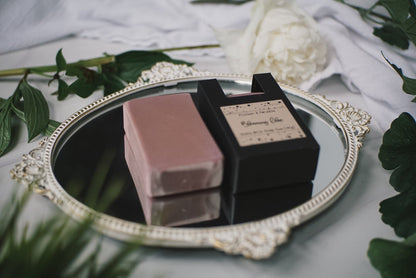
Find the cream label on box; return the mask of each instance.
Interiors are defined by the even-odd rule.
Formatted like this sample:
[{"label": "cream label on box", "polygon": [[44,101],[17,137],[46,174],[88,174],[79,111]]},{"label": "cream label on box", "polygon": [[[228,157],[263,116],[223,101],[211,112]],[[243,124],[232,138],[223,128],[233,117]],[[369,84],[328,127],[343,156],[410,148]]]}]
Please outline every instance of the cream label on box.
[{"label": "cream label on box", "polygon": [[221,110],[225,117],[240,146],[242,147],[260,144],[289,140],[307,137],[292,115],[282,100],[273,100],[268,101],[241,104],[237,105],[223,106],[222,105]]}]

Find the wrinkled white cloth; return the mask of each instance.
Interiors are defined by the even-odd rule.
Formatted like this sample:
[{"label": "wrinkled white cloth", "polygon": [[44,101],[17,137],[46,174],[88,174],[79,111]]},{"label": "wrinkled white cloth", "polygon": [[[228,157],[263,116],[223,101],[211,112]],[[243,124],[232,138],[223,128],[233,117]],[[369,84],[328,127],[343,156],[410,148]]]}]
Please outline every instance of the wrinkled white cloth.
[{"label": "wrinkled white cloth", "polygon": [[[102,1],[94,0],[87,1],[75,0],[0,0],[0,54],[70,36],[78,36],[128,44],[137,49],[155,49],[217,43],[211,27],[220,28],[243,28],[248,24],[252,3],[237,5],[213,4],[190,4],[188,0],[139,0]],[[384,43],[372,34],[372,28],[368,23],[364,22],[356,11],[333,0],[297,0],[298,4],[314,17],[318,24],[320,32],[327,42],[329,50],[328,63],[325,69],[317,74],[310,80],[300,86],[308,91],[321,81],[337,73],[352,92],[362,94],[371,115],[382,130],[387,130],[392,120],[405,110],[416,117],[416,104],[411,102],[412,96],[405,94],[401,88],[402,83],[400,78],[382,57],[381,50],[390,61],[403,69],[405,74],[411,77],[416,77],[416,48],[412,45],[409,50],[403,51]],[[222,55],[221,49],[199,51],[197,55]],[[195,55],[195,51],[191,51],[188,55]]]},{"label": "wrinkled white cloth", "polygon": [[371,115],[382,130],[388,129],[392,121],[402,112],[410,112],[416,119],[416,104],[410,101],[415,97],[402,92],[402,80],[385,60],[382,54],[391,62],[402,68],[405,74],[410,77],[416,77],[416,48],[412,44],[406,52],[383,42],[372,34],[373,28],[367,23],[362,20],[358,12],[340,3],[333,1],[318,1],[298,0],[298,4],[313,16],[318,23],[320,31],[329,44],[329,54],[328,65],[322,72],[318,73],[310,80],[302,84],[302,88],[309,89],[324,79],[335,74],[340,74],[343,81],[352,92],[361,93]]},{"label": "wrinkled white cloth", "polygon": [[46,42],[73,35],[127,44],[140,49],[154,49],[211,44],[217,43],[211,27],[237,27],[246,24],[252,3],[243,5],[207,4],[190,4],[190,0],[156,0],[120,0],[116,2],[109,0],[70,0],[0,0],[0,53],[6,52]]}]

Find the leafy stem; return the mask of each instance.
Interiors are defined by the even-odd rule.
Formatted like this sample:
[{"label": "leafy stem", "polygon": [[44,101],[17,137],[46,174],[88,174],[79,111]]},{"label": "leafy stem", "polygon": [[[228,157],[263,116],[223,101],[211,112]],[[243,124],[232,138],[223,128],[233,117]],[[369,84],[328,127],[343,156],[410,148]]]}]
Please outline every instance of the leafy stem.
[{"label": "leafy stem", "polygon": [[[49,108],[46,100],[42,92],[29,84],[28,79],[30,74],[40,75],[49,79],[48,86],[53,82],[57,82],[57,91],[53,93],[60,101],[72,94],[85,98],[101,88],[105,96],[124,88],[127,83],[135,82],[144,70],[149,70],[155,63],[163,61],[178,64],[193,65],[185,61],[173,59],[163,52],[220,47],[218,44],[167,48],[150,51],[129,51],[115,55],[104,54],[104,56],[70,63],[66,62],[61,48],[55,56],[56,64],[52,65],[33,67],[26,67],[14,69],[0,70],[0,77],[23,75],[12,95],[6,99],[0,98],[0,156],[6,153],[10,148],[12,142],[16,137],[12,131],[12,118],[17,116],[27,127],[29,142],[40,134],[50,135],[60,123],[49,118]],[[64,76],[71,77],[72,83],[68,83]]]},{"label": "leafy stem", "polygon": [[[12,69],[0,70],[0,77],[14,76],[29,73],[37,74],[46,77],[54,77],[44,73],[51,72],[56,72],[58,68],[56,64],[53,65],[50,65],[34,67],[27,67]],[[101,68],[103,65],[111,63],[115,61],[117,55],[111,55],[105,54],[104,56],[100,57],[93,58],[85,60],[81,60],[76,62],[67,64],[68,67],[97,67]],[[217,48],[221,46],[218,44],[208,44],[206,45],[190,46],[178,47],[166,48],[154,50],[152,51],[156,52],[168,52],[185,50]]]},{"label": "leafy stem", "polygon": [[[358,11],[363,20],[376,24],[377,26],[373,28],[373,34],[385,42],[403,49],[408,49],[410,42],[416,45],[416,7],[413,0],[377,0],[369,9],[347,3],[345,0],[336,0]],[[387,11],[388,16],[378,13],[374,11],[376,7],[383,8]]]},{"label": "leafy stem", "polygon": [[[12,69],[0,70],[0,77],[13,76],[32,73],[40,75],[47,77],[51,77],[43,73],[50,72],[57,72],[57,65],[45,65],[47,66],[29,67],[20,68]],[[114,62],[115,55],[109,55],[111,56],[106,55],[106,56],[94,58],[86,60],[80,60],[80,61],[68,64],[68,66],[73,67],[92,67]]]},{"label": "leafy stem", "polygon": [[[375,8],[380,5],[380,1],[375,2],[371,7],[367,9],[359,6],[348,3],[343,0],[338,0],[338,2],[340,2],[358,11],[363,18],[364,19],[373,21],[373,18],[377,18],[380,20],[387,21],[391,21],[391,18],[382,14],[375,12],[374,11]],[[377,21],[376,23],[381,23]]]}]

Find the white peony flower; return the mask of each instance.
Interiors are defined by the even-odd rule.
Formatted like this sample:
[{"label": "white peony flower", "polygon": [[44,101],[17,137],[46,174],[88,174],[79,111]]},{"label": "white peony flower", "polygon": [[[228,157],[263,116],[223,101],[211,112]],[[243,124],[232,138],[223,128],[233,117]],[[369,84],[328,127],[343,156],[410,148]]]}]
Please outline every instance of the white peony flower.
[{"label": "white peony flower", "polygon": [[249,25],[243,30],[214,30],[217,38],[224,50],[231,70],[240,73],[248,73],[271,72],[277,80],[290,84],[296,85],[311,78],[313,74],[323,69],[326,62],[326,46],[317,29],[316,23],[312,17],[296,6],[293,1],[277,0],[256,0],[253,8]]}]

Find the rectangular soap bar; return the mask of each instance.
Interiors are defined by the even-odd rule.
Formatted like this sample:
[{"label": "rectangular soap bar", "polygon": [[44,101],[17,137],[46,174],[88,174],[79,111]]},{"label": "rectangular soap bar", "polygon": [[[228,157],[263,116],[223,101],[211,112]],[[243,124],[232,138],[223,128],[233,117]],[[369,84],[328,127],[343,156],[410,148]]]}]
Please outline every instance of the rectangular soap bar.
[{"label": "rectangular soap bar", "polygon": [[167,95],[134,99],[123,103],[123,115],[125,135],[131,146],[131,151],[137,162],[137,167],[130,169],[132,176],[138,172],[143,178],[143,182],[136,186],[141,186],[148,196],[163,196],[216,187],[221,184],[223,173],[223,156],[200,116],[189,93]]},{"label": "rectangular soap bar", "polygon": [[220,191],[218,188],[197,191],[188,193],[178,194],[162,197],[149,197],[144,190],[143,183],[143,178],[140,171],[137,171],[139,164],[136,160],[129,142],[125,135],[125,158],[139,197],[143,213],[145,217],[146,224],[150,225],[169,226],[178,226],[192,224],[219,218],[221,202]]},{"label": "rectangular soap bar", "polygon": [[311,181],[315,175],[319,152],[319,146],[310,131],[302,121],[294,108],[271,74],[253,74],[251,93],[238,96],[226,97],[218,81],[214,79],[199,81],[196,99],[201,115],[225,156],[225,166],[224,185],[231,188],[232,193],[237,193]]}]

